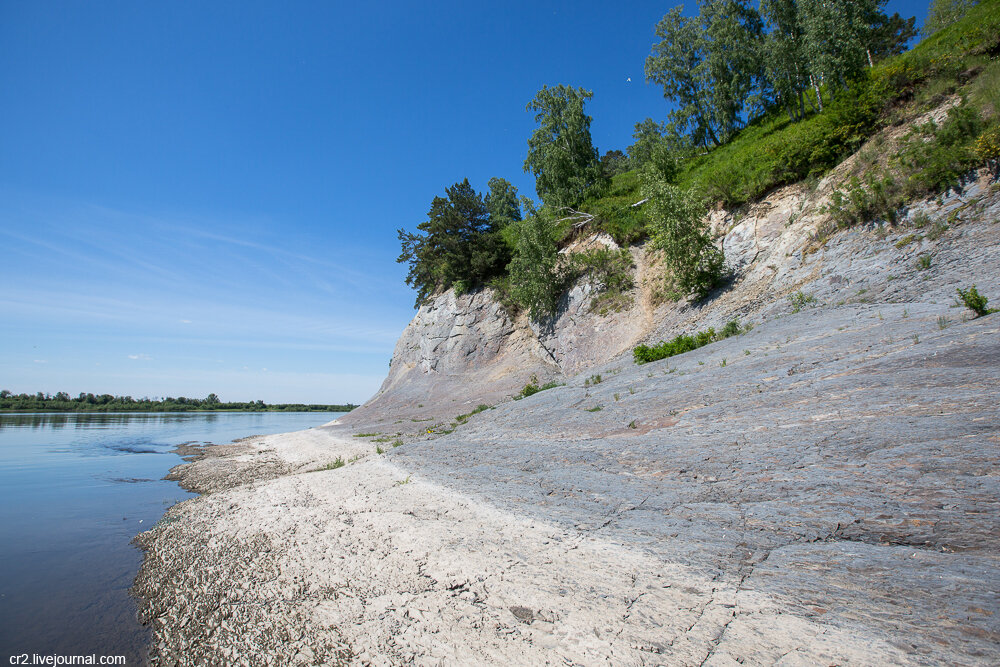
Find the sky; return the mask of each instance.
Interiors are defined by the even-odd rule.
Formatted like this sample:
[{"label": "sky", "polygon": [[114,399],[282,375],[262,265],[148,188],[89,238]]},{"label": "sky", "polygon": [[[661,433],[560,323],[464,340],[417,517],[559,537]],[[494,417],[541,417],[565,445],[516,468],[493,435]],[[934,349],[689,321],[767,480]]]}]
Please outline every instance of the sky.
[{"label": "sky", "polygon": [[[535,199],[534,182],[522,167],[534,121],[525,106],[542,85],[566,84],[591,89],[592,134],[598,150],[628,149],[634,124],[647,116],[662,121],[670,110],[658,87],[644,83],[643,65],[653,43],[655,24],[675,2],[412,2],[26,2],[0,1],[0,387],[17,393],[66,391],[154,397],[219,395],[225,401],[361,403],[379,389],[396,340],[413,315],[414,294],[405,284],[396,231],[424,221],[432,198],[465,177],[482,192],[491,176],[501,176]],[[890,0],[887,11],[925,19],[926,1]]]}]

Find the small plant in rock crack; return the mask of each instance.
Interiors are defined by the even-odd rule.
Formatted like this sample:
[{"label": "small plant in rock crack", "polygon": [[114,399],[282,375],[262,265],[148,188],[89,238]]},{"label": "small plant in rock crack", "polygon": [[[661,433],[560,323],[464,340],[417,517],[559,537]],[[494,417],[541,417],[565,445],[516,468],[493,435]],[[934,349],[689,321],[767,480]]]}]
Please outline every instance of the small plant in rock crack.
[{"label": "small plant in rock crack", "polygon": [[616,392],[613,397],[616,402],[620,400],[620,394]]},{"label": "small plant in rock crack", "polygon": [[815,304],[817,299],[813,295],[798,291],[790,296],[789,300],[792,306],[792,313],[799,313],[805,306]]},{"label": "small plant in rock crack", "polygon": [[411,482],[411,477],[409,474],[405,479],[396,481],[393,486],[401,486],[407,484]]},{"label": "small plant in rock crack", "polygon": [[940,315],[937,319],[937,324],[939,329],[942,330],[946,329],[949,325],[949,321],[944,315]]},{"label": "small plant in rock crack", "polygon": [[374,433],[362,433],[354,434],[353,438],[354,437],[363,438],[369,438],[379,436],[380,434],[376,432],[372,432]]},{"label": "small plant in rock crack", "polygon": [[599,405],[587,409],[588,412],[596,412],[600,411],[604,408],[603,407]]},{"label": "small plant in rock crack", "polygon": [[720,367],[726,367],[727,365],[727,359],[725,358],[723,358],[720,363]]},{"label": "small plant in rock crack", "polygon": [[637,429],[637,424],[635,420],[633,420],[628,424],[628,428],[633,429]]},{"label": "small plant in rock crack", "polygon": [[515,401],[558,386],[563,386],[559,382],[551,381],[543,385],[539,386],[537,376],[533,374],[528,382],[521,391],[519,395],[515,397]]},{"label": "small plant in rock crack", "polygon": [[927,254],[923,254],[918,257],[916,261],[916,268],[919,270],[927,270],[931,268],[932,264],[932,259],[931,255]]},{"label": "small plant in rock crack", "polygon": [[918,334],[913,334],[912,337],[914,344],[919,344],[920,341],[919,338]]},{"label": "small plant in rock crack", "polygon": [[402,439],[397,439],[392,443],[392,447],[395,448],[402,446],[404,443]]},{"label": "small plant in rock crack", "polygon": [[346,465],[344,460],[340,457],[337,457],[333,462],[327,463],[323,470],[332,470],[340,468]]},{"label": "small plant in rock crack", "polygon": [[594,374],[585,380],[584,386],[590,386],[600,384],[603,380],[601,374]]},{"label": "small plant in rock crack", "polygon": [[382,447],[377,445],[376,448],[376,454],[380,455],[384,454],[384,449],[383,451]]},{"label": "small plant in rock crack", "polygon": [[993,309],[987,308],[988,300],[985,296],[979,294],[975,285],[965,290],[957,287],[956,291],[961,301],[960,303],[964,305],[975,313],[977,317],[984,316],[997,311],[999,309]]}]

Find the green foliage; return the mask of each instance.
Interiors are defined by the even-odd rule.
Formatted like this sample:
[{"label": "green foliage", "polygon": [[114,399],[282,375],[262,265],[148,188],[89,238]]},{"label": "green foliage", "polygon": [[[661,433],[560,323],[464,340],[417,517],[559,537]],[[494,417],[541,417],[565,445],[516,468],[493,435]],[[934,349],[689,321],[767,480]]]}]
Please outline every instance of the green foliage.
[{"label": "green foliage", "polygon": [[[427,221],[420,223],[417,228],[425,234],[413,234],[400,229],[397,234],[403,248],[397,262],[410,264],[406,283],[417,290],[416,307],[420,306],[426,299],[443,290],[454,286],[459,293],[477,288],[502,272],[509,259],[509,254],[500,234],[501,227],[509,221],[509,217],[493,220],[483,198],[470,186],[468,178],[446,189],[444,197],[434,197]],[[490,200],[496,210],[510,211],[509,206],[501,205],[499,198]]]},{"label": "green foliage", "polygon": [[202,399],[182,397],[167,397],[161,400],[145,398],[137,399],[130,396],[115,396],[108,394],[81,393],[76,397],[71,397],[65,392],[59,392],[54,395],[42,392],[14,394],[8,390],[1,390],[0,395],[0,411],[88,412],[171,412],[194,411],[283,412],[347,412],[359,406],[353,404],[339,405],[311,404],[267,404],[262,400],[243,402],[223,402],[213,393]]},{"label": "green foliage", "polygon": [[519,394],[516,398],[518,399],[527,397],[546,390],[560,386],[563,386],[562,383],[551,381],[542,385],[538,385],[538,380],[536,376],[532,375],[528,383],[524,386]]},{"label": "green foliage", "polygon": [[557,208],[575,205],[583,199],[587,190],[603,181],[604,177],[597,151],[592,144],[590,129],[591,117],[584,113],[584,103],[594,95],[591,91],[560,85],[551,88],[544,86],[527,106],[527,110],[536,112],[535,121],[539,124],[528,141],[528,154],[523,168],[535,176],[537,194],[546,205]]},{"label": "green foliage", "polygon": [[604,380],[600,374],[594,374],[585,380],[584,386],[590,386],[599,384]]},{"label": "green foliage", "polygon": [[945,121],[939,126],[932,121],[914,129],[904,138],[888,168],[869,171],[863,181],[853,176],[843,189],[834,190],[827,210],[838,228],[844,228],[874,220],[896,221],[898,210],[906,201],[945,191],[960,184],[962,178],[972,169],[983,161],[976,153],[975,142],[980,133],[982,122],[978,111],[969,104],[964,103],[950,109]]},{"label": "green foliage", "polygon": [[789,297],[792,307],[792,312],[797,313],[799,312],[808,305],[812,305],[816,303],[816,299],[813,295],[805,293],[800,290]]},{"label": "green foliage", "polygon": [[624,173],[630,169],[628,156],[620,150],[608,150],[600,159],[602,171],[606,179],[610,179],[617,175]]},{"label": "green foliage", "polygon": [[484,204],[487,210],[492,228],[501,229],[513,222],[521,221],[522,217],[517,188],[503,178],[494,177],[489,180],[488,185],[489,190],[484,199]]},{"label": "green foliage", "polygon": [[757,11],[746,0],[718,0],[709,2],[702,0],[697,18],[684,17],[680,6],[670,10],[656,26],[656,35],[660,40],[653,48],[645,63],[646,79],[663,86],[665,96],[679,106],[670,116],[680,129],[689,128],[694,144],[723,144],[740,127],[746,102],[754,96],[762,71],[759,49],[754,47],[763,33],[763,24]]},{"label": "green foliage", "polygon": [[556,313],[559,300],[566,287],[566,277],[562,269],[556,241],[559,230],[543,211],[511,226],[514,247],[513,256],[508,266],[509,282],[495,284],[502,295],[506,295],[517,307],[528,310],[530,317],[537,321]]},{"label": "green foliage", "polygon": [[931,255],[923,254],[918,257],[916,263],[916,268],[919,270],[929,270],[932,265],[932,259]]},{"label": "green foliage", "polygon": [[342,457],[337,457],[333,462],[326,465],[324,469],[327,470],[331,470],[338,469],[345,466],[345,462]]},{"label": "green foliage", "polygon": [[674,356],[697,349],[710,343],[743,333],[749,329],[741,326],[737,320],[732,320],[721,331],[717,332],[712,328],[696,333],[692,336],[682,334],[669,341],[662,341],[655,346],[640,345],[634,348],[633,355],[635,362],[640,365]]},{"label": "green foliage", "polygon": [[583,278],[589,282],[594,290],[594,296],[590,305],[590,311],[606,314],[610,311],[619,312],[632,304],[632,298],[629,293],[635,286],[633,274],[634,264],[631,254],[625,249],[598,248],[572,254],[569,259],[568,266],[569,279],[573,281]]},{"label": "green foliage", "polygon": [[951,25],[963,18],[973,6],[977,4],[976,0],[932,0],[928,12],[922,31],[925,36],[930,36],[942,29]]},{"label": "green foliage", "polygon": [[726,272],[723,253],[714,244],[709,234],[704,216],[705,208],[691,192],[671,184],[653,168],[643,170],[643,193],[648,200],[645,205],[653,246],[662,253],[668,274],[667,279],[669,292],[674,299],[691,295],[700,300],[724,280]]},{"label": "green foliage", "polygon": [[457,416],[455,420],[457,424],[463,424],[468,421],[468,419],[475,415],[480,413],[491,408],[492,406],[485,404],[480,404],[474,409],[468,413],[462,414]]},{"label": "green foliage", "polygon": [[589,412],[597,412],[603,410],[603,406],[597,405],[595,406],[586,410]]},{"label": "green foliage", "polygon": [[955,289],[958,295],[964,305],[975,313],[977,317],[986,315],[997,311],[999,309],[987,309],[988,299],[979,293],[975,285],[973,285],[969,288],[964,290],[960,288]]},{"label": "green foliage", "polygon": [[638,172],[630,171],[616,176],[602,187],[591,189],[587,198],[579,205],[579,209],[596,217],[588,230],[603,231],[611,235],[619,245],[626,246],[641,241],[646,237],[645,219],[643,209],[635,205],[641,198]]}]

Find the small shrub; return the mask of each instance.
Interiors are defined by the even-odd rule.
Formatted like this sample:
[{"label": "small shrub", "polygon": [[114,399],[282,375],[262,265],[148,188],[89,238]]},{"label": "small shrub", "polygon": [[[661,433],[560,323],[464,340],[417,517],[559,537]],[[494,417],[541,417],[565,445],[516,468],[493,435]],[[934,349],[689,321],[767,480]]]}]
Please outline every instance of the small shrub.
[{"label": "small shrub", "polygon": [[338,457],[332,462],[327,464],[325,468],[327,470],[331,470],[338,469],[345,466],[345,462],[342,457]]},{"label": "small shrub", "polygon": [[929,215],[924,211],[919,211],[914,214],[910,221],[913,226],[919,229],[925,227],[931,223]]},{"label": "small shrub", "polygon": [[383,448],[379,445],[377,445],[376,448],[376,454],[380,455],[384,454],[384,452]]},{"label": "small shrub", "polygon": [[750,327],[742,327],[737,320],[732,320],[724,326],[721,332],[716,332],[713,327],[691,336],[682,334],[669,341],[662,341],[654,346],[640,345],[633,349],[633,357],[637,365],[659,360],[694,350],[707,344],[749,331]]},{"label": "small shrub", "polygon": [[942,237],[945,231],[949,230],[949,225],[941,221],[937,221],[934,225],[931,230],[927,233],[926,237],[928,240],[935,241]]},{"label": "small shrub", "polygon": [[932,258],[930,254],[925,254],[919,256],[916,261],[916,268],[919,270],[927,270],[931,268],[932,264]]},{"label": "small shrub", "polygon": [[397,439],[393,441],[392,446],[394,448],[401,447],[404,443],[402,439]]},{"label": "small shrub", "polygon": [[584,386],[590,386],[600,384],[603,380],[601,374],[594,374],[585,380]]},{"label": "small shrub", "polygon": [[667,295],[674,300],[691,296],[697,300],[705,299],[712,289],[722,284],[728,275],[723,253],[713,242],[704,216],[706,208],[693,192],[670,183],[653,169],[643,171],[642,195],[648,200],[644,207],[648,209],[648,223],[653,246],[662,254],[668,286]]},{"label": "small shrub", "polygon": [[799,313],[805,306],[815,304],[816,300],[813,295],[798,291],[789,297],[792,307],[792,313]]},{"label": "small shrub", "polygon": [[537,377],[533,374],[530,380],[521,391],[517,398],[525,398],[535,394],[558,386],[562,386],[562,384],[554,381],[551,381],[543,385],[539,386]]},{"label": "small shrub", "polygon": [[485,404],[480,404],[473,410],[468,413],[463,414],[459,415],[455,418],[457,424],[463,424],[467,422],[469,418],[491,408],[492,406]]},{"label": "small shrub", "polygon": [[896,249],[901,249],[914,242],[919,242],[923,237],[919,235],[913,234],[909,234],[898,241],[895,245]]},{"label": "small shrub", "polygon": [[[977,138],[974,149],[977,157],[985,164],[994,175],[1000,173],[1000,124],[991,127],[986,130]],[[1000,108],[995,112],[1000,113]]]},{"label": "small shrub", "polygon": [[966,290],[959,288],[955,289],[958,295],[964,305],[975,313],[977,317],[986,315],[997,311],[997,309],[991,309],[987,308],[988,299],[984,296],[978,293],[976,286],[974,284]]},{"label": "small shrub", "polygon": [[949,321],[944,315],[940,315],[937,319],[937,324],[939,329],[942,330],[946,329],[949,325]]}]

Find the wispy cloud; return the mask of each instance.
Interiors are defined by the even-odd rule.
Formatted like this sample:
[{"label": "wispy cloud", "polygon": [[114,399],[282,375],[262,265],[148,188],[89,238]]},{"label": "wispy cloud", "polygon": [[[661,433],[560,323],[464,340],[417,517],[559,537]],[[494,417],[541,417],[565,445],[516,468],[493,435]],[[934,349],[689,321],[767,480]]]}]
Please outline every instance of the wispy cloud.
[{"label": "wispy cloud", "polygon": [[146,354],[131,354],[127,356],[131,360],[152,360],[152,357]]}]

